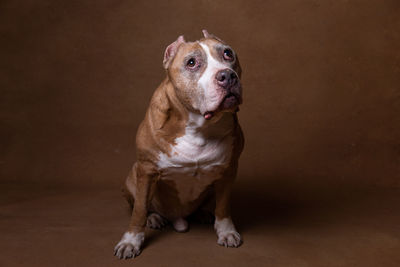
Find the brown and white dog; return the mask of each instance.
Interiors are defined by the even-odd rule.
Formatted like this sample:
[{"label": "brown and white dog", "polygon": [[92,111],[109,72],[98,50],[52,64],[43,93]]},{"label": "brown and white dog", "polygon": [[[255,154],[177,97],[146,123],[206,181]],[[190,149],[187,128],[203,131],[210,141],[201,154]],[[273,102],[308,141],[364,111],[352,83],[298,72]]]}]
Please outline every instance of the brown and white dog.
[{"label": "brown and white dog", "polygon": [[238,247],[242,242],[241,237],[235,228],[230,215],[229,201],[232,185],[236,175],[239,157],[242,151],[244,143],[243,135],[237,119],[238,106],[242,101],[242,90],[240,82],[241,70],[237,56],[230,46],[203,29],[204,38],[194,42],[185,42],[183,35],[166,48],[163,64],[168,76],[155,91],[144,119],[139,127],[136,139],[137,147],[137,160],[125,183],[125,194],[133,209],[131,220],[127,230],[115,248],[115,256],[126,259],[139,255],[144,239],[145,226],[152,228],[160,228],[170,221],[177,232],[185,232],[189,228],[185,218],[194,213],[199,213],[211,203],[214,207],[215,221],[214,225],[218,238],[218,244],[228,247]]}]

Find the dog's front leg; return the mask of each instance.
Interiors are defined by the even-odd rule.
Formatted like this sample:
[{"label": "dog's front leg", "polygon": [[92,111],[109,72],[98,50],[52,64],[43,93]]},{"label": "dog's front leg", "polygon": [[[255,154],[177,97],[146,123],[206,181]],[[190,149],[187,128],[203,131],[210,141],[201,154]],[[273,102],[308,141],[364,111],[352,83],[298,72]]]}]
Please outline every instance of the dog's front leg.
[{"label": "dog's front leg", "polygon": [[236,247],[240,246],[242,242],[240,234],[236,230],[231,218],[230,209],[230,198],[233,179],[232,177],[227,177],[220,180],[216,181],[215,186],[216,201],[215,218],[215,222],[214,227],[216,231],[218,238],[217,244],[227,247]]},{"label": "dog's front leg", "polygon": [[139,255],[141,251],[141,247],[144,241],[145,232],[144,234],[147,219],[148,205],[150,200],[152,184],[154,180],[155,174],[151,171],[151,167],[139,164],[137,164],[135,170],[136,179],[137,179],[135,200],[132,214],[128,229],[124,234],[120,242],[116,246],[114,250],[115,255],[121,259],[128,259]]}]

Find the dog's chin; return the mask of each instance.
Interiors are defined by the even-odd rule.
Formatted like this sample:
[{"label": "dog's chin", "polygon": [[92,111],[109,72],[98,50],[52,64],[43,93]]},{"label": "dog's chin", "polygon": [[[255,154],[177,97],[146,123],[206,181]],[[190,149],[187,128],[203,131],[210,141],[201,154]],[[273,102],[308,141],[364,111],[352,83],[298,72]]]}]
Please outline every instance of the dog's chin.
[{"label": "dog's chin", "polygon": [[235,110],[240,103],[241,101],[239,97],[232,93],[230,93],[226,95],[221,102],[220,106],[219,104],[219,109],[222,111]]},{"label": "dog's chin", "polygon": [[203,114],[203,115],[206,120],[210,120],[215,117],[215,116],[221,112],[233,112],[238,111],[238,107],[241,103],[242,102],[240,96],[238,96],[232,93],[230,93],[223,97],[220,103],[216,109],[212,111],[208,111]]}]

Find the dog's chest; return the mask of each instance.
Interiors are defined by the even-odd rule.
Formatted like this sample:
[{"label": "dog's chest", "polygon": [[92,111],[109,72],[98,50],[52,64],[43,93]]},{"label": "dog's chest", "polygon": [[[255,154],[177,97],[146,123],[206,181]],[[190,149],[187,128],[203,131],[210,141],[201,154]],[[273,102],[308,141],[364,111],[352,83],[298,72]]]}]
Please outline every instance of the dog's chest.
[{"label": "dog's chest", "polygon": [[232,147],[232,138],[226,136],[223,140],[213,139],[206,139],[200,136],[189,134],[185,134],[184,136],[177,138],[176,143],[172,148],[170,154],[161,153],[159,159],[158,166],[163,176],[167,176],[175,174],[185,175],[199,179],[214,171],[219,168],[227,165],[230,159]]},{"label": "dog's chest", "polygon": [[191,201],[195,199],[211,184],[217,179],[221,177],[221,173],[227,168],[229,168],[229,163],[232,155],[233,143],[233,137],[229,134],[210,138],[195,129],[197,127],[187,127],[184,135],[176,139],[174,145],[172,145],[169,153],[159,153],[158,167],[162,180],[172,180],[175,188],[182,202]]}]

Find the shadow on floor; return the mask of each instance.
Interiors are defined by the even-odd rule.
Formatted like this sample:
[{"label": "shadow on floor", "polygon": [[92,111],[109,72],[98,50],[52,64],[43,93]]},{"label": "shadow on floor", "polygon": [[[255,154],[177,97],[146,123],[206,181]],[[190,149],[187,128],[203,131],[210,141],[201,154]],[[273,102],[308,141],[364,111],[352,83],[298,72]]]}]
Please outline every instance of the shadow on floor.
[{"label": "shadow on floor", "polygon": [[[361,213],[377,203],[374,199],[384,196],[382,189],[370,188],[363,188],[351,185],[332,185],[326,184],[322,185],[314,184],[293,184],[281,182],[272,182],[268,183],[246,183],[246,186],[238,185],[233,193],[232,200],[232,213],[238,227],[241,232],[245,232],[251,228],[268,225],[270,227],[275,227],[296,225],[296,227],[315,225],[321,225],[332,224],[339,220],[344,220],[349,216],[354,216],[355,213]],[[256,181],[265,181],[266,179],[260,178]]]}]

